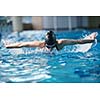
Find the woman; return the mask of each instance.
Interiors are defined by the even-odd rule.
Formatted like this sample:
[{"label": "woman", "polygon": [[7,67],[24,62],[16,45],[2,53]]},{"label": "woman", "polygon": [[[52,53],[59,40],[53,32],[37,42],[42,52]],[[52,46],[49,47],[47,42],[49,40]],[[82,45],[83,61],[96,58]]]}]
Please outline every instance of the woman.
[{"label": "woman", "polygon": [[51,51],[54,49],[52,48],[56,48],[58,51],[61,50],[64,46],[68,45],[81,44],[82,44],[95,42],[94,41],[97,35],[97,32],[91,33],[88,37],[90,38],[88,39],[56,39],[56,37],[53,31],[48,31],[45,37],[45,40],[43,41],[38,41],[24,42],[19,43],[7,44],[4,46],[7,48],[13,48],[28,47],[36,47],[45,48]]}]

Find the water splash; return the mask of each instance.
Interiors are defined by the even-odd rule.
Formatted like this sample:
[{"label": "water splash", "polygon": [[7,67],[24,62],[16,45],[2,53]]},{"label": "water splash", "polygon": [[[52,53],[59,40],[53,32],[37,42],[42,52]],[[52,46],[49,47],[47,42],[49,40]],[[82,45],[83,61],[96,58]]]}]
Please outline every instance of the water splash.
[{"label": "water splash", "polygon": [[[96,38],[94,43],[79,44],[75,45],[76,49],[75,48],[74,52],[80,52],[84,53],[88,51],[93,47],[97,45],[97,40]],[[86,36],[82,39],[88,39],[89,38],[88,35],[84,35]],[[98,34],[97,32],[96,37]]]}]

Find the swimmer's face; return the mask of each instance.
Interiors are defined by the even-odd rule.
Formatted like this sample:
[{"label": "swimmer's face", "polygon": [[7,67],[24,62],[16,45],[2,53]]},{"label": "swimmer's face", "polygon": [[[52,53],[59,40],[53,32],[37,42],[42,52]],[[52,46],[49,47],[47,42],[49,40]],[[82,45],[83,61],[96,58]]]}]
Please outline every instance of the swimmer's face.
[{"label": "swimmer's face", "polygon": [[54,48],[56,45],[56,39],[55,35],[53,31],[48,31],[50,32],[47,32],[45,39],[46,47],[49,49]]}]

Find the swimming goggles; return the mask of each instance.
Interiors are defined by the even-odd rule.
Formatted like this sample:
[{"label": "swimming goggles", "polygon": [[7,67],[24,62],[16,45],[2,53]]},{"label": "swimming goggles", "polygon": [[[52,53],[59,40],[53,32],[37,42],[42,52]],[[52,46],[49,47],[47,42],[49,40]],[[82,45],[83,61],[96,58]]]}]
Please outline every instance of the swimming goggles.
[{"label": "swimming goggles", "polygon": [[55,47],[56,44],[54,43],[55,44],[51,45],[46,44],[46,46],[47,48],[51,48]]}]

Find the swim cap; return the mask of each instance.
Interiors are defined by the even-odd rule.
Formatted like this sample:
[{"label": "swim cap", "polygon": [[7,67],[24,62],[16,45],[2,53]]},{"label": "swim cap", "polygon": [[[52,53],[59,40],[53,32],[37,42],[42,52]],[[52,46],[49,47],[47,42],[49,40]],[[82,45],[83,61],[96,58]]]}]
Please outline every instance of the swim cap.
[{"label": "swim cap", "polygon": [[53,31],[48,31],[45,38],[46,47],[48,48],[52,48],[56,46],[56,37]]}]

